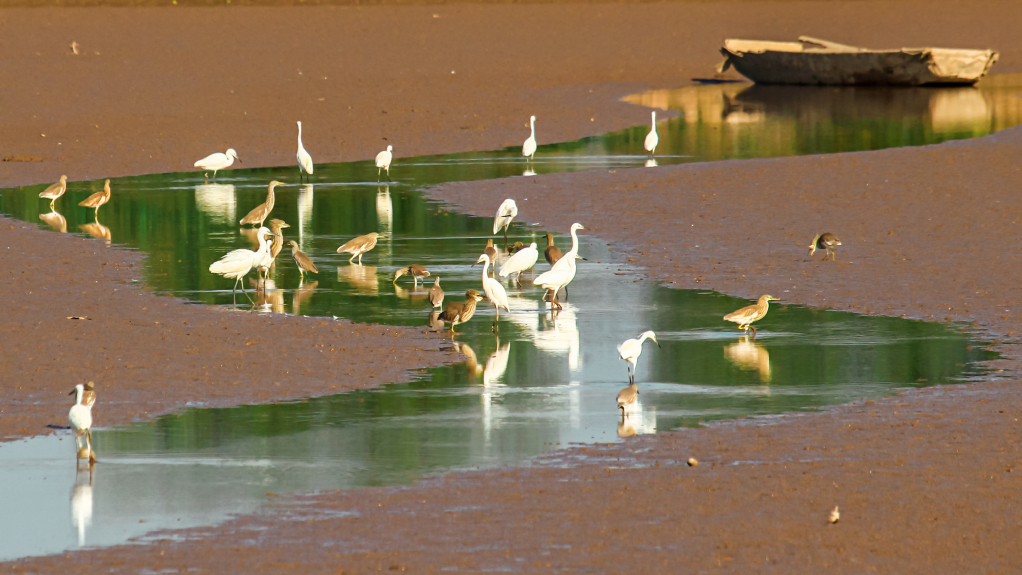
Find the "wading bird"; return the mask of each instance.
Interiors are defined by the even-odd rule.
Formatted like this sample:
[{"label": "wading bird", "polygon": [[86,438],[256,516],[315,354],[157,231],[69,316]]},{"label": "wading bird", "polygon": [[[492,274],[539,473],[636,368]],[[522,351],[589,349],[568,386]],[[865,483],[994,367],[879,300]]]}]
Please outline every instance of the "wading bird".
[{"label": "wading bird", "polygon": [[652,117],[651,130],[647,135],[644,142],[644,148],[652,157],[654,154],[659,140],[656,128],[656,113],[655,109],[652,113]]},{"label": "wading bird", "polygon": [[493,239],[488,239],[485,247],[482,253],[491,257],[491,261],[495,261],[497,252],[493,244]]},{"label": "wading bird", "polygon": [[[214,180],[218,171],[230,167],[236,159],[241,162],[235,150],[232,148],[223,153],[217,152],[195,162],[193,167],[198,167],[205,170],[214,170]],[[204,174],[207,178],[209,174]]]},{"label": "wading bird", "polygon": [[98,208],[108,202],[111,196],[110,180],[106,178],[104,185],[104,190],[91,195],[85,200],[77,204],[80,206],[95,209],[94,217],[98,219]]},{"label": "wading bird", "polygon": [[[578,240],[576,230],[585,229],[580,223],[574,223],[570,229],[572,240],[572,248],[565,254],[546,272],[536,277],[533,283],[553,292],[550,299],[552,310],[555,305],[558,310],[563,308],[557,301],[557,294],[573,280],[576,272],[576,258],[578,254]],[[548,301],[547,294],[544,294],[544,301]]]},{"label": "wading bird", "polygon": [[257,273],[260,274],[260,278],[264,277],[272,265],[282,249],[283,245],[282,229],[290,226],[281,220],[277,219],[272,219],[269,223],[269,228],[273,236],[267,253],[257,267]]},{"label": "wading bird", "polygon": [[310,258],[300,250],[296,241],[289,241],[292,251],[292,257],[296,264],[300,272],[302,279],[304,279],[304,273],[308,272],[313,273],[318,273],[318,270]]},{"label": "wading bird", "polygon": [[[209,270],[210,272],[236,281],[232,292],[236,294],[237,287],[241,280],[250,270],[261,262],[269,250],[269,240],[273,234],[266,227],[261,227],[258,231],[259,250],[255,251],[244,249],[233,250],[225,255],[219,260],[210,265]],[[242,291],[247,294],[243,286]]]},{"label": "wading bird", "polygon": [[433,308],[441,308],[445,296],[444,292],[440,286],[440,278],[436,277],[433,285],[428,292],[428,300]]},{"label": "wading bird", "polygon": [[76,452],[80,457],[82,450],[81,440],[84,435],[86,443],[86,448],[90,462],[95,462],[95,456],[91,446],[91,432],[92,418],[91,411],[96,399],[93,383],[89,382],[85,384],[78,384],[68,395],[76,394],[76,402],[69,412],[69,417],[72,428],[76,436]]},{"label": "wading bird", "polygon": [[496,318],[491,329],[495,330],[497,321],[499,321],[499,310],[502,308],[510,313],[506,291],[499,281],[488,276],[487,269],[491,263],[489,256],[485,254],[481,254],[477,263],[482,262],[484,266],[482,273],[482,284],[484,292],[491,303],[495,306],[496,312]]},{"label": "wading bird", "polygon": [[738,328],[743,330],[747,333],[749,329],[752,329],[754,338],[756,335],[756,328],[750,324],[762,318],[767,314],[770,301],[775,301],[779,299],[769,295],[762,295],[756,304],[744,307],[723,317],[723,319],[738,324]]},{"label": "wading bird", "polygon": [[417,287],[420,278],[430,277],[430,273],[424,266],[417,264],[413,264],[407,267],[399,269],[395,273],[392,283],[396,285],[398,279],[404,275],[411,275],[413,278],[413,285]]},{"label": "wading bird", "polygon": [[381,171],[386,170],[388,174],[388,181],[391,181],[389,174],[389,170],[393,159],[393,146],[388,144],[387,149],[378,153],[375,159],[375,164],[378,169],[378,182],[380,181]]},{"label": "wading bird", "polygon": [[493,230],[495,236],[502,228],[504,233],[505,246],[507,242],[507,230],[513,219],[517,216],[518,210],[516,203],[513,199],[506,199],[499,207],[494,219]]},{"label": "wading bird", "polygon": [[521,274],[525,271],[533,268],[538,258],[537,244],[534,241],[530,246],[521,248],[504,263],[501,267],[499,273],[500,277],[507,277],[511,274],[516,274],[517,285],[522,286]]},{"label": "wading bird", "polygon": [[626,415],[626,407],[635,403],[639,392],[636,384],[633,381],[629,386],[622,390],[617,394],[616,401],[622,413],[622,419],[624,419]]},{"label": "wading bird", "polygon": [[830,256],[832,260],[836,259],[836,247],[842,245],[841,241],[833,233],[828,232],[815,236],[809,247],[809,256],[813,255],[817,249],[825,249],[826,251],[823,261]]},{"label": "wading bird", "polygon": [[506,246],[506,251],[508,255],[512,255],[525,247],[523,242],[517,240],[514,244],[510,246]]},{"label": "wading bird", "polygon": [[259,205],[247,214],[244,218],[240,220],[239,224],[242,225],[254,224],[258,226],[262,226],[264,221],[269,215],[275,204],[275,187],[279,185],[285,185],[281,182],[274,180],[269,183],[267,197],[264,203]]},{"label": "wading bird", "polygon": [[545,259],[552,267],[563,255],[560,249],[554,243],[553,237],[551,233],[546,233],[546,239],[547,245],[544,252]]},{"label": "wading bird", "polygon": [[312,157],[303,146],[302,137],[302,125],[301,121],[297,121],[298,131],[298,139],[297,158],[301,182],[303,173],[310,177],[314,172],[314,167]]},{"label": "wading bird", "polygon": [[51,211],[55,211],[55,201],[65,193],[66,189],[67,175],[62,175],[59,180],[59,182],[48,186],[44,191],[39,194],[39,197],[43,199],[51,199],[50,206]]},{"label": "wading bird", "polygon": [[530,137],[523,142],[522,155],[527,158],[527,163],[532,161],[537,148],[537,144],[535,136],[535,123],[536,117],[531,115],[530,120],[530,128],[531,132]]},{"label": "wading bird", "polygon": [[628,339],[617,347],[620,358],[628,362],[629,381],[634,385],[637,363],[638,359],[642,352],[642,344],[646,339],[650,339],[660,347],[660,346],[653,331],[646,331],[640,335],[638,339]]},{"label": "wading bird", "polygon": [[447,305],[443,312],[439,315],[438,320],[442,322],[451,324],[451,332],[453,332],[456,325],[469,321],[475,312],[477,303],[484,298],[477,290],[469,289],[466,293],[466,300],[464,303],[458,302],[453,302]]},{"label": "wading bird", "polygon": [[384,236],[375,232],[374,232],[354,238],[338,248],[336,253],[349,253],[353,256],[349,259],[349,263],[353,263],[353,260],[358,256],[358,263],[361,264],[361,259],[363,254],[373,249],[376,245],[379,238],[383,238]]}]

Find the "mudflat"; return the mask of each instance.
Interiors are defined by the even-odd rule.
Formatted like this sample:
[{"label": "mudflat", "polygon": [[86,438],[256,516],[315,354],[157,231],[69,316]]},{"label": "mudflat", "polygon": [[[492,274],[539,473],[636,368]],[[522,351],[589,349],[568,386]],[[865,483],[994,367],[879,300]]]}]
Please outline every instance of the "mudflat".
[{"label": "mudflat", "polygon": [[[914,149],[565,175],[444,186],[430,193],[467,211],[488,215],[504,197],[519,197],[523,218],[560,230],[577,221],[632,254],[654,280],[751,297],[770,292],[789,303],[975,324],[1000,341],[1002,380],[908,392],[903,396],[778,419],[732,422],[560,453],[534,467],[451,474],[408,487],[290,497],[273,505],[273,512],[194,532],[195,538],[72,553],[9,563],[3,568],[45,573],[69,567],[264,572],[396,569],[653,571],[912,572],[1015,572],[1019,567],[1018,393],[1014,342],[1018,162],[1022,133],[1016,129],[982,139]],[[723,37],[790,39],[802,33],[867,46],[934,45],[996,48],[1003,54],[995,72],[1019,72],[1021,6],[1005,1],[968,3],[883,2],[476,5],[288,8],[3,9],[3,155],[38,156],[44,161],[0,163],[1,185],[180,170],[212,151],[235,147],[248,167],[293,163],[294,120],[303,119],[305,145],[319,162],[369,158],[391,142],[398,156],[520,145],[531,113],[537,115],[540,142],[567,140],[645,122],[648,111],[616,100],[640,89],[677,86],[712,74]],[[173,411],[190,402],[225,405],[310,396],[402,379],[410,369],[449,360],[442,339],[415,330],[301,318],[261,317],[155,297],[136,284],[139,255],[6,219],[0,223],[5,257],[4,396],[0,433],[7,438],[42,433],[66,420],[65,392],[80,380],[97,380],[103,403],[96,418],[106,425]],[[845,243],[836,262],[806,261],[804,244],[821,231],[837,231]],[[318,509],[356,510],[353,517],[291,521]],[[843,513],[837,525],[826,520],[835,504]]]}]

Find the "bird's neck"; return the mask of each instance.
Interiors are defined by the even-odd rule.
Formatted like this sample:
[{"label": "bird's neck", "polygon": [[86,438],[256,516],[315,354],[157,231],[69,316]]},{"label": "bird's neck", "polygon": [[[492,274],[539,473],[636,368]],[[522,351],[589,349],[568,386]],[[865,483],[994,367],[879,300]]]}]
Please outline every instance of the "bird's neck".
[{"label": "bird's neck", "polygon": [[572,239],[572,247],[569,253],[574,257],[578,250],[578,241],[576,229],[572,229],[570,232]]},{"label": "bird's neck", "polygon": [[300,124],[298,127],[298,144],[301,148],[302,144],[302,128]]},{"label": "bird's neck", "polygon": [[76,388],[76,405],[82,405],[83,395],[84,395],[83,388],[78,387],[80,388]]},{"label": "bird's neck", "polygon": [[534,119],[530,119],[530,125],[531,135],[534,139],[535,132],[535,129],[534,124],[535,120]]}]

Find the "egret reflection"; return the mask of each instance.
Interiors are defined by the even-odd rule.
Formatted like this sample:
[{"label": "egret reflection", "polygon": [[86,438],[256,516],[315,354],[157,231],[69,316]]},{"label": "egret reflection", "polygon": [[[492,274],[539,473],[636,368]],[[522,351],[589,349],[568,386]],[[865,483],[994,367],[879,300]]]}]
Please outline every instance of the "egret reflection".
[{"label": "egret reflection", "polygon": [[[308,249],[305,238],[307,230],[311,224],[313,211],[314,193],[314,185],[310,183],[300,186],[297,200],[298,212],[298,225],[299,245],[302,250]],[[307,233],[312,233],[310,228]]]},{"label": "egret reflection", "polygon": [[72,524],[77,532],[78,547],[84,547],[88,528],[90,527],[93,513],[93,493],[92,489],[93,477],[93,471],[90,469],[77,472],[71,493],[70,506]]},{"label": "egret reflection", "polygon": [[748,336],[744,336],[737,342],[724,347],[724,356],[742,371],[758,371],[759,377],[762,383],[771,383],[771,371],[769,353],[764,347]]},{"label": "egret reflection", "polygon": [[520,297],[510,297],[508,302],[512,312],[508,317],[524,331],[526,336],[542,351],[557,355],[567,354],[569,369],[574,373],[582,368],[582,360],[580,350],[580,338],[577,320],[577,308],[566,301],[555,317],[545,309],[538,309],[535,299]]},{"label": "egret reflection", "polygon": [[388,186],[377,187],[376,204],[376,211],[379,225],[385,236],[390,237],[393,229],[393,205]]},{"label": "egret reflection", "polygon": [[510,352],[511,342],[509,341],[501,346],[498,338],[497,343],[497,349],[488,358],[482,373],[484,387],[488,388],[495,385],[499,385],[504,376],[507,369]]},{"label": "egret reflection", "polygon": [[658,166],[658,162],[654,158],[650,158],[645,161],[644,167],[649,168]]},{"label": "egret reflection", "polygon": [[197,208],[215,222],[224,225],[232,225],[237,221],[236,212],[236,203],[235,186],[231,184],[203,184],[195,187],[195,200]]},{"label": "egret reflection", "polygon": [[39,215],[39,219],[56,231],[63,233],[67,233],[67,222],[65,217],[55,210],[54,210],[49,213]]}]

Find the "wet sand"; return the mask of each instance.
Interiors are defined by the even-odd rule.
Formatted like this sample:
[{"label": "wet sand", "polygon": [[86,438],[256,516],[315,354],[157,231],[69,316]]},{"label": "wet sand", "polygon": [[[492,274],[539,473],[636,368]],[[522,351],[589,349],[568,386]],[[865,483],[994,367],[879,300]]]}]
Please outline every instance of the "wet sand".
[{"label": "wet sand", "polygon": [[[520,145],[529,112],[539,116],[541,142],[569,139],[645,122],[647,111],[614,100],[638,89],[675,86],[712,73],[718,41],[726,35],[790,39],[801,33],[870,45],[938,43],[1002,49],[999,72],[1019,72],[1018,5],[1006,2],[961,4],[824,2],[816,4],[727,4],[491,6],[213,10],[2,10],[4,50],[16,49],[5,75],[32,80],[0,83],[7,107],[0,117],[7,139],[2,155],[40,155],[44,163],[0,163],[0,184],[48,182],[64,171],[73,179],[183,169],[208,152],[233,145],[248,165],[288,164],[293,150],[293,114],[319,128],[304,139],[317,161],[370,158],[392,133],[399,156]],[[271,502],[278,512],[196,531],[203,539],[80,552],[7,564],[3,569],[49,572],[75,565],[128,570],[182,568],[222,572],[416,570],[512,568],[518,570],[813,572],[1017,571],[1019,560],[1018,395],[1014,346],[1001,346],[1008,380],[911,392],[887,400],[797,416],[727,423],[558,454],[571,465],[452,474],[409,487],[372,489]],[[658,281],[752,297],[770,291],[787,302],[938,320],[966,320],[1007,341],[1014,337],[1016,192],[1022,133],[1016,130],[975,141],[904,150],[553,176],[445,186],[434,195],[486,216],[503,197],[520,197],[521,218],[556,230],[582,220],[593,234],[621,244]],[[401,378],[410,369],[446,360],[440,340],[412,330],[236,313],[149,295],[132,284],[139,257],[92,241],[25,229],[19,221],[3,220],[0,232],[9,250],[1,292],[8,297],[4,352],[5,395],[0,430],[7,437],[45,432],[45,422],[64,423],[66,389],[83,378],[100,381],[103,426],[169,411],[193,401],[219,405],[314,395]],[[827,227],[845,241],[835,264],[807,260],[803,245]],[[357,518],[290,521],[311,509],[356,510]],[[81,45],[100,54],[70,55],[71,31]],[[834,504],[843,510],[837,526],[825,521]],[[354,361],[325,346],[359,350]],[[338,77],[314,84],[311,70]],[[318,111],[319,97],[343,102]],[[299,78],[293,60],[311,61]],[[194,64],[216,53],[215,67]],[[702,460],[697,468],[683,465],[691,454]],[[41,32],[26,25],[46,15]]]}]

